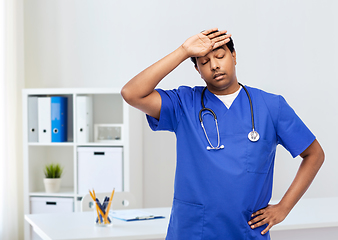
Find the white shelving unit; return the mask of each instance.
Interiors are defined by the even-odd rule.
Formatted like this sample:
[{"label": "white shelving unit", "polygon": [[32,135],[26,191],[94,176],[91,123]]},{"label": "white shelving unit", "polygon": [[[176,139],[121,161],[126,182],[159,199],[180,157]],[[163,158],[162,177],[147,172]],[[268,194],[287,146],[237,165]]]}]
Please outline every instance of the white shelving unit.
[{"label": "white shelving unit", "polygon": [[[51,88],[49,89],[24,89],[22,92],[23,98],[23,141],[24,171],[24,214],[30,214],[30,197],[73,198],[74,204],[74,211],[80,211],[80,201],[83,195],[78,194],[77,151],[77,147],[123,147],[123,191],[130,191],[129,130],[129,107],[122,99],[119,89],[99,88],[95,89],[67,88]],[[28,96],[44,97],[49,96],[62,96],[68,98],[68,134],[67,142],[57,143],[50,143],[28,142]],[[112,143],[99,143],[95,142],[83,143],[77,143],[76,124],[77,120],[76,111],[76,96],[92,96],[93,102],[93,128],[95,124],[121,124],[123,128],[121,140],[117,140]],[[43,181],[44,176],[43,171],[44,165],[53,162],[57,162],[64,166],[64,173],[62,179],[60,192],[56,193],[46,193],[44,188]],[[30,239],[30,227],[25,222],[25,239]],[[142,188],[141,181],[137,187]]]}]

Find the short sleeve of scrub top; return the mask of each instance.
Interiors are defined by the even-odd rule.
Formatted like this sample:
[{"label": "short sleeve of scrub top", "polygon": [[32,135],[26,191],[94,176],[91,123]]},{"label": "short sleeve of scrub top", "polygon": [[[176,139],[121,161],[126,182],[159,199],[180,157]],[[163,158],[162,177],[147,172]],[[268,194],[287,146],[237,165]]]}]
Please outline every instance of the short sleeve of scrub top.
[{"label": "short sleeve of scrub top", "polygon": [[279,96],[279,103],[278,120],[276,128],[278,143],[280,144],[290,152],[293,157],[300,155],[315,139],[315,137],[312,133],[298,116],[295,112],[288,104],[285,99],[281,96]]},{"label": "short sleeve of scrub top", "polygon": [[177,126],[182,114],[181,103],[179,94],[183,87],[178,88],[180,89],[168,90],[156,89],[156,91],[160,94],[162,101],[160,115],[160,119],[158,120],[148,115],[147,114],[147,118],[150,128],[154,131],[165,130],[169,131],[174,132]]}]

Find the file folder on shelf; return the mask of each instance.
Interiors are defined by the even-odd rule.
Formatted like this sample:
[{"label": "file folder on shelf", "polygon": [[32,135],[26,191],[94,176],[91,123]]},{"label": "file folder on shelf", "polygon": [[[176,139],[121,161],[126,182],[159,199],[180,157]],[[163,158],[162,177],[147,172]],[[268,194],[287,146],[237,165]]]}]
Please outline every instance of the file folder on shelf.
[{"label": "file folder on shelf", "polygon": [[38,127],[39,131],[38,138],[40,143],[50,143],[51,141],[51,98],[49,97],[39,97],[38,100]]},{"label": "file folder on shelf", "polygon": [[76,101],[76,110],[77,126],[77,141],[78,143],[82,143],[93,142],[93,108],[92,97],[90,96],[77,96]]},{"label": "file folder on shelf", "polygon": [[38,97],[28,97],[28,138],[28,142],[38,142]]},{"label": "file folder on shelf", "polygon": [[51,133],[52,137],[51,138],[52,142],[67,142],[67,98],[65,97],[51,97]]}]

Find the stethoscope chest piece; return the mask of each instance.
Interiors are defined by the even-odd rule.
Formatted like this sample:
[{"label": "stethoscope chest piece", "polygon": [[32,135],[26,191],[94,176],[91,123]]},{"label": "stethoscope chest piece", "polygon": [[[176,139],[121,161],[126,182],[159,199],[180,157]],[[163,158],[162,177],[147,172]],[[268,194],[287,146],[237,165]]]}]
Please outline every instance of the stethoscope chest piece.
[{"label": "stethoscope chest piece", "polygon": [[249,132],[248,137],[249,140],[253,142],[254,142],[258,141],[260,137],[258,131],[257,133],[254,129],[253,131]]}]

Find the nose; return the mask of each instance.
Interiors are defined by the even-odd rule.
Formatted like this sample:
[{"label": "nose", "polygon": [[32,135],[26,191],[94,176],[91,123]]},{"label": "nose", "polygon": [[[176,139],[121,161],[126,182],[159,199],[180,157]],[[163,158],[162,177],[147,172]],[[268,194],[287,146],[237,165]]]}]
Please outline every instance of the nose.
[{"label": "nose", "polygon": [[210,66],[211,70],[215,70],[219,69],[219,64],[217,60],[218,59],[210,59]]}]

